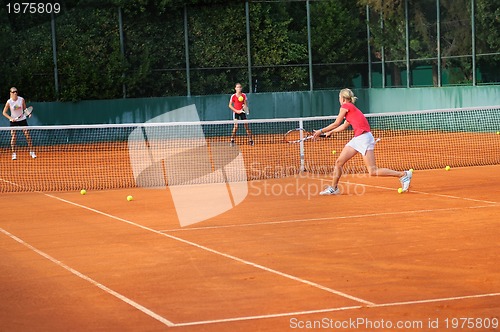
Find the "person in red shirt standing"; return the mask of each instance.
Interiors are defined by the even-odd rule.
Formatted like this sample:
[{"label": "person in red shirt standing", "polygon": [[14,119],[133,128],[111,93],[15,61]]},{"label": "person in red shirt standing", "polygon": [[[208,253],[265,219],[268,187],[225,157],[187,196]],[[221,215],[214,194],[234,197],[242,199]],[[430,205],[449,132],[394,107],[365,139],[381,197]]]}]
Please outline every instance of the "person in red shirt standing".
[{"label": "person in red shirt standing", "polygon": [[[231,97],[229,103],[229,108],[233,111],[235,123],[232,131],[231,142],[232,147],[235,143],[236,133],[238,129],[238,125],[237,120],[247,120],[246,114],[244,110],[248,105],[247,101],[247,97],[242,91],[242,86],[240,83],[236,83],[235,88],[235,93]],[[249,128],[248,123],[244,123],[245,128],[248,136],[249,136],[249,144],[252,145],[254,144],[251,132]]]},{"label": "person in red shirt standing", "polygon": [[370,126],[365,116],[354,104],[357,99],[351,90],[346,88],[340,91],[339,96],[339,101],[341,105],[339,114],[335,121],[326,127],[314,132],[314,139],[323,133],[328,137],[333,133],[341,132],[351,126],[354,131],[354,137],[346,144],[335,163],[332,186],[329,186],[319,194],[322,195],[336,195],[340,194],[338,183],[342,174],[342,166],[358,153],[362,155],[364,162],[367,167],[370,176],[380,176],[399,177],[403,192],[408,191],[412,177],[412,171],[397,171],[386,168],[379,168],[376,166],[374,150],[375,144],[375,140],[371,132]]}]

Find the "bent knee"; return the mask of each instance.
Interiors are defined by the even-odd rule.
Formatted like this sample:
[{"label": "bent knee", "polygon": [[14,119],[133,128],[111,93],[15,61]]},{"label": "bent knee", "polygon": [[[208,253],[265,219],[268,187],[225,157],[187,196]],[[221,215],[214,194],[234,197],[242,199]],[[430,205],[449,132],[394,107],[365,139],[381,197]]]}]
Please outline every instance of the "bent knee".
[{"label": "bent knee", "polygon": [[340,158],[338,158],[335,162],[335,166],[338,167],[343,167],[346,162],[346,161]]}]

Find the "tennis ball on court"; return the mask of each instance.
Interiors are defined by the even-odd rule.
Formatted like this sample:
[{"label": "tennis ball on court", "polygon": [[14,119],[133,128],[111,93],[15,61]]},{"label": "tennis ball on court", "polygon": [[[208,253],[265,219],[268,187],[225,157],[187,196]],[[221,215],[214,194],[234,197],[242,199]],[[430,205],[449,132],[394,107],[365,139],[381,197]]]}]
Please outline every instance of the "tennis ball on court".
[{"label": "tennis ball on court", "polygon": [[445,169],[447,171],[448,171],[452,168],[450,166],[446,166]]},{"label": "tennis ball on court", "polygon": [[412,173],[414,172],[414,169],[413,170],[412,168],[408,170]]},{"label": "tennis ball on court", "polygon": [[84,195],[88,192],[84,189],[83,189],[80,191],[81,195]]},{"label": "tennis ball on court", "polygon": [[398,190],[398,193],[402,194],[400,193],[403,193],[403,189],[402,188],[398,188],[397,192]]},{"label": "tennis ball on court", "polygon": [[127,195],[127,201],[132,201],[133,200],[133,196],[129,195],[128,197]]},{"label": "tennis ball on court", "polygon": [[336,150],[332,150],[332,154],[336,154]]},{"label": "tennis ball on court", "polygon": [[238,99],[241,103],[244,99],[241,95]]},{"label": "tennis ball on court", "polygon": [[497,131],[496,134],[499,135],[500,135],[500,131]]}]

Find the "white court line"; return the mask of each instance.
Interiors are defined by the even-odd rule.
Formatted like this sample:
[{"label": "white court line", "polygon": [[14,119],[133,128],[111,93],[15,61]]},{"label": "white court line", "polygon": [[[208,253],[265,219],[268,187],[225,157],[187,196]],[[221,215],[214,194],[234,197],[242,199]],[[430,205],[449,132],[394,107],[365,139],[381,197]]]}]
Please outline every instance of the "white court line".
[{"label": "white court line", "polygon": [[486,294],[480,294],[464,296],[460,296],[443,298],[430,299],[399,302],[388,303],[382,304],[376,304],[369,307],[384,307],[397,306],[410,305],[419,304],[432,303],[448,301],[462,300],[471,299],[500,296],[500,293],[488,293]]},{"label": "white court line", "polygon": [[443,197],[447,198],[464,200],[469,201],[484,203],[492,204],[495,205],[499,203],[497,202],[489,201],[476,199],[465,197],[456,196],[450,195],[440,194],[424,192],[411,190],[411,192],[426,195],[430,195],[434,196]]},{"label": "white court line", "polygon": [[227,323],[232,322],[253,320],[275,318],[313,314],[332,312],[339,311],[344,311],[363,308],[363,306],[348,306],[346,307],[330,308],[313,310],[305,311],[289,312],[285,313],[273,314],[250,316],[245,316],[214,320],[196,321],[180,323],[175,324],[176,327],[186,326],[205,325],[219,323]]},{"label": "white court line", "polygon": [[[481,200],[464,197],[424,192],[411,190],[410,192],[418,194],[442,197],[447,198],[464,200],[482,203],[491,204],[487,206],[463,207],[455,208],[429,209],[379,213],[363,214],[357,215],[341,216],[317,218],[299,219],[291,220],[273,221],[257,223],[253,223],[237,224],[214,226],[198,227],[180,228],[164,230],[159,230],[162,232],[167,232],[190,231],[195,230],[216,229],[240,227],[260,226],[265,225],[281,224],[302,222],[345,219],[368,217],[417,213],[428,213],[444,211],[449,211],[478,208],[487,208],[496,206],[500,203],[491,201]],[[349,185],[356,185],[393,191],[395,188],[351,182],[352,181],[341,181],[338,183]],[[329,181],[322,178],[310,178],[313,180],[324,182]]]},{"label": "white court line", "polygon": [[[346,307],[328,308],[323,309],[275,314],[236,317],[224,319],[199,321],[195,321],[175,324],[175,327],[201,325],[205,325],[219,323],[225,323],[239,321],[245,321],[261,319],[277,318],[314,314],[340,311],[344,311],[362,309],[364,306],[350,306]],[[488,294],[483,294],[463,296],[431,299],[400,302],[398,302],[370,305],[365,308],[379,308],[395,306],[401,306],[422,304],[442,302],[482,298],[500,296],[500,293],[490,293]]]},{"label": "white court line", "polygon": [[[359,309],[363,308],[363,305],[320,309],[314,310],[252,316],[245,316],[222,319],[199,321],[194,321],[182,323],[174,323],[170,321],[123,295],[107,287],[87,276],[72,268],[42,251],[34,247],[0,227],[0,232],[4,234],[24,246],[82,279],[103,290],[107,293],[130,305],[140,311],[169,327],[179,327],[186,326],[205,325],[219,323],[228,323],[232,322],[285,317],[313,314]],[[385,303],[381,304],[369,303],[367,308],[377,308],[421,304],[449,301],[500,296],[500,293],[491,293],[487,294],[481,294],[465,296],[431,299],[399,302]]]},{"label": "white court line", "polygon": [[[473,295],[468,296],[433,299],[377,304],[357,298],[293,276],[255,264],[239,258],[226,254],[217,251],[180,238],[175,237],[147,227],[76,203],[46,193],[36,192],[61,201],[111,218],[137,227],[196,247],[251,266],[292,279],[293,280],[305,283],[311,286],[325,290],[335,294],[349,298],[364,304],[371,308],[409,305],[416,304],[440,302],[474,298],[480,298],[496,296],[500,296],[500,293],[496,293]],[[26,246],[32,250],[83,279],[88,281],[123,301],[132,305],[136,303],[138,309],[168,326],[175,327],[239,321],[291,316],[348,310],[359,309],[364,306],[356,306],[332,308],[288,313],[253,316],[240,317],[216,320],[198,321],[182,323],[173,323],[142,306],[86,276],[57,260],[33,247],[0,228],[0,231]],[[448,209],[428,210],[419,210],[419,212],[430,212],[446,210],[458,210],[463,208],[452,208]],[[415,213],[417,211],[406,211],[404,212],[385,213],[388,214]],[[346,219],[355,217],[357,216],[348,216],[344,217],[334,217],[337,219]],[[477,208],[492,207],[492,206],[467,207],[470,208]],[[381,187],[381,188],[393,190],[392,188]],[[317,218],[319,220],[332,218]],[[288,221],[276,222],[277,223],[284,223]],[[495,202],[487,202],[489,203],[498,204]],[[309,219],[304,219],[301,221],[306,221]],[[127,302],[127,299],[132,302]],[[142,307],[145,311],[141,310]]]},{"label": "white court line", "polygon": [[[499,204],[499,202],[496,202],[476,199],[465,197],[441,194],[427,192],[417,191],[411,189],[409,192],[412,193],[442,197],[447,198],[464,200],[483,203],[492,204]],[[341,181],[338,183],[349,185],[355,185],[374,188],[383,189],[393,191],[395,191],[395,189],[390,187],[381,186],[359,183],[358,183],[347,181]],[[313,178],[311,179],[320,181],[324,182],[328,181],[323,179],[317,178]]]},{"label": "white court line", "polygon": [[46,196],[96,213],[128,224],[139,228],[189,245],[215,254],[244,264],[267,272],[281,276],[285,278],[299,282],[328,292],[366,305],[373,305],[374,303],[321,285],[308,280],[304,279],[266,267],[262,265],[245,260],[198,244],[175,236],[163,233],[162,232],[133,222],[80,204],[46,193],[37,192]]},{"label": "white court line", "polygon": [[58,266],[66,270],[80,278],[101,289],[107,293],[128,304],[136,309],[157,320],[167,326],[172,327],[176,324],[157,314],[149,309],[143,306],[123,295],[107,287],[84,274],[74,269],[44,252],[32,246],[16,236],[1,228],[0,229],[0,233],[2,233],[24,246],[52,262]]},{"label": "white court line", "polygon": [[[408,192],[418,194],[434,196],[447,198],[463,200],[475,202],[491,204],[495,205],[499,203],[498,202],[490,201],[483,200],[457,196],[441,194],[426,192],[411,190]],[[366,184],[349,182],[340,182],[342,183],[356,185],[375,188],[382,189],[384,189],[393,191],[395,190],[394,188],[379,186]]]},{"label": "white court line", "polygon": [[300,283],[305,284],[324,291],[367,305],[374,305],[374,303],[336,290],[331,288],[326,287],[314,282],[291,275],[241,258],[215,250],[205,246],[168,234],[162,233],[162,232],[136,223],[86,206],[72,202],[62,198],[45,193],[41,193],[44,195],[57,200],[76,206],[113,219],[139,228],[171,239],[194,247],[229,259],[253,267]]},{"label": "white court line", "polygon": [[335,216],[316,218],[295,219],[275,221],[262,222],[239,224],[221,225],[213,226],[197,227],[179,228],[164,230],[160,230],[160,232],[176,232],[200,230],[216,229],[231,228],[244,227],[261,226],[279,224],[298,223],[307,222],[340,220],[373,217],[410,214],[425,213],[430,213],[448,211],[456,211],[469,209],[488,208],[495,207],[495,205],[483,205],[485,206],[461,207],[450,208],[430,209],[411,210],[405,211],[387,212],[363,214],[342,216]]}]

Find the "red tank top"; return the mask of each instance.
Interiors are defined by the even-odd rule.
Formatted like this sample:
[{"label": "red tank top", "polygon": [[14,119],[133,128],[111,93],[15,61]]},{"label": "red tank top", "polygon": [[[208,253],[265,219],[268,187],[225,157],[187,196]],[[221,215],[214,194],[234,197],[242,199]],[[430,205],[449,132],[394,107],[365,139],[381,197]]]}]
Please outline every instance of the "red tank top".
[{"label": "red tank top", "polygon": [[243,100],[241,101],[240,102],[236,93],[231,96],[230,101],[233,105],[235,109],[240,110],[243,108],[243,104],[244,104],[246,99],[247,99],[246,95],[243,93],[242,92],[241,97],[243,97]]},{"label": "red tank top", "polygon": [[369,123],[364,115],[354,104],[348,102],[343,104],[342,104],[341,108],[347,109],[347,112],[345,118],[351,125],[354,131],[354,136],[358,136],[366,132],[370,132],[371,130]]}]

